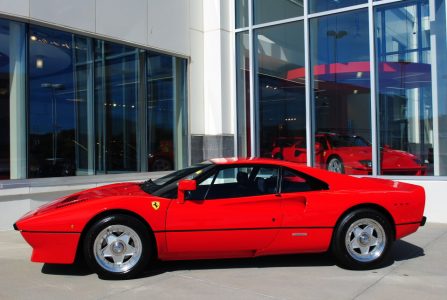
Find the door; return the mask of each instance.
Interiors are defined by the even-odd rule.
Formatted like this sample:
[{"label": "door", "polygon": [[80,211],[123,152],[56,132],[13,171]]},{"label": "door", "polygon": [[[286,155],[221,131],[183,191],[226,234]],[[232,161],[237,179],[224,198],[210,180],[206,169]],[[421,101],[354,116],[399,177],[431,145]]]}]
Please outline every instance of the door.
[{"label": "door", "polygon": [[251,256],[257,251],[266,247],[272,242],[276,235],[281,222],[281,216],[280,212],[281,202],[277,196],[278,174],[278,167],[249,165],[251,166],[234,166],[221,168],[197,184],[197,190],[186,196],[186,200],[182,205],[174,200],[170,206],[167,213],[166,235],[168,252],[172,255],[179,255],[179,257],[190,258],[234,257]]}]

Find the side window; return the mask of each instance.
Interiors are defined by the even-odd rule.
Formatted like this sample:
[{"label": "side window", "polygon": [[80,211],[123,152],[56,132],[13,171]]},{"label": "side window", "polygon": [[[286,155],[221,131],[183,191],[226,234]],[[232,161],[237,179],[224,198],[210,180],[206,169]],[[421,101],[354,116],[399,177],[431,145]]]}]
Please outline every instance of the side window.
[{"label": "side window", "polygon": [[205,200],[244,197],[255,196],[268,194],[272,194],[277,192],[278,173],[278,168],[274,167],[265,167],[259,166],[239,167],[233,167],[220,169],[218,172],[211,175],[198,184],[197,189],[188,196],[188,199],[195,200]]},{"label": "side window", "polygon": [[312,187],[304,177],[293,171],[288,169],[284,169],[283,171],[281,188],[281,192],[284,193],[303,192],[312,190]]},{"label": "side window", "polygon": [[256,187],[258,195],[272,194],[277,193],[278,173],[279,173],[278,168],[266,167],[262,167],[258,169],[258,171],[254,177],[254,183]]}]

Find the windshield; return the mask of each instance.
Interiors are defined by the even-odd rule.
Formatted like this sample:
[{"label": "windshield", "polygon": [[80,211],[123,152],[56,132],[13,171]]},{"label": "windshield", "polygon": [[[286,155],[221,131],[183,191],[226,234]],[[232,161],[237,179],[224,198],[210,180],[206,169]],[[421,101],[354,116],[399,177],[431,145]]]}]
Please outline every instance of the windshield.
[{"label": "windshield", "polygon": [[328,139],[331,145],[336,148],[337,147],[364,147],[369,146],[369,143],[363,138],[359,136],[341,135],[328,135]]},{"label": "windshield", "polygon": [[182,179],[194,179],[204,171],[204,169],[213,165],[210,161],[206,161],[201,163],[176,171],[155,180],[150,179],[146,181],[141,184],[141,189],[149,194],[153,194],[157,191],[162,190],[160,189],[166,190],[166,187],[171,186],[171,185],[176,186],[178,181]]}]

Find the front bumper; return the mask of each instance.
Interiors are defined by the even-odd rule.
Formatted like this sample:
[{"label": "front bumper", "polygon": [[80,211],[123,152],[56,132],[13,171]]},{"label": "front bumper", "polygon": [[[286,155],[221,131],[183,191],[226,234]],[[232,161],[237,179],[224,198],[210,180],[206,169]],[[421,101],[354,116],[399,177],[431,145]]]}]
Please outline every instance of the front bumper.
[{"label": "front bumper", "polygon": [[63,264],[72,264],[75,260],[77,249],[81,233],[42,232],[21,231],[22,236],[33,249],[31,261],[36,262]]}]

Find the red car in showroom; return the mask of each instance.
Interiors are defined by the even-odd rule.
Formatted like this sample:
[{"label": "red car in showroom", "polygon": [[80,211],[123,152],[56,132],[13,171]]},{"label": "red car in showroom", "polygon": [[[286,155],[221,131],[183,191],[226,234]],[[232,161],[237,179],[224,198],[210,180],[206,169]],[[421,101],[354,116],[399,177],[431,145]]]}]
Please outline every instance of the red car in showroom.
[{"label": "red car in showroom", "polygon": [[[372,175],[372,148],[370,143],[360,136],[331,133],[321,133],[315,135],[315,158],[316,166],[334,172],[352,175]],[[380,150],[381,171],[382,175],[426,175],[426,166],[414,155],[404,151],[391,149],[390,147],[386,146]],[[306,139],[303,137],[286,137],[275,140],[271,154],[273,158],[286,160],[306,165],[307,160],[306,153]]]},{"label": "red car in showroom", "polygon": [[78,254],[82,254],[89,266],[103,278],[123,279],[137,276],[153,259],[172,260],[252,257],[277,254],[333,252],[340,266],[352,269],[368,269],[380,266],[387,257],[394,241],[415,232],[426,220],[423,214],[425,203],[424,189],[419,186],[389,180],[370,178],[358,178],[303,166],[291,162],[259,158],[243,159],[229,158],[211,160],[171,173],[164,177],[140,183],[128,183],[114,184],[87,190],[61,198],[28,213],[13,225],[33,248],[31,260],[35,262],[70,264],[74,262]]}]

